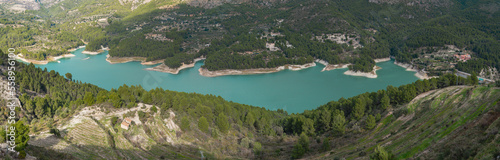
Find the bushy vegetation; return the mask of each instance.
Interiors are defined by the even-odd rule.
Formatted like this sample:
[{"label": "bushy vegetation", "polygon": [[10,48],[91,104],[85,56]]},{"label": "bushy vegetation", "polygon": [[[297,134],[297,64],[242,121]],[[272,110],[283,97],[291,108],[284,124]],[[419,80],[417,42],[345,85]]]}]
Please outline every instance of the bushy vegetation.
[{"label": "bushy vegetation", "polygon": [[[360,121],[365,123],[365,128],[369,130],[374,128],[376,121],[376,119],[374,115],[382,113],[392,106],[395,106],[408,103],[419,94],[432,90],[446,87],[457,84],[457,76],[450,74],[448,74],[441,77],[427,80],[418,80],[411,84],[403,85],[398,87],[388,86],[386,90],[380,90],[376,92],[366,93],[346,99],[342,98],[337,101],[332,101],[314,110],[306,110],[304,113],[296,114],[286,117],[281,121],[285,133],[290,134],[295,134],[299,135],[305,133],[308,135],[313,135],[328,132],[333,132],[337,134],[341,134],[344,133],[347,122],[355,122]],[[468,84],[475,85],[477,83],[461,77],[458,80],[458,84]],[[387,99],[388,96],[390,100]]]}]

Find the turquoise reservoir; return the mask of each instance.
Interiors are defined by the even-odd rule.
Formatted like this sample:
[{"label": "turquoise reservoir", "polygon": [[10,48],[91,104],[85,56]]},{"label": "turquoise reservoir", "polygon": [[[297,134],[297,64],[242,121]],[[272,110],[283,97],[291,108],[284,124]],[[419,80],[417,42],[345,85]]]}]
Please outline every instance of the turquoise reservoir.
[{"label": "turquoise reservoir", "polygon": [[290,113],[297,113],[316,108],[321,105],[333,100],[337,100],[342,97],[347,98],[366,92],[370,92],[385,88],[389,85],[398,86],[411,83],[418,79],[413,72],[407,71],[403,68],[396,65],[391,61],[377,63],[382,69],[377,71],[378,77],[374,79],[363,77],[350,76],[342,74],[348,69],[337,69],[330,71],[321,72],[323,65],[317,63],[317,66],[298,71],[287,70],[276,73],[267,74],[207,77],[199,75],[198,70],[203,63],[202,61],[197,62],[194,68],[185,69],[176,75],[160,72],[143,70],[152,66],[144,66],[137,62],[132,62],[117,64],[111,64],[106,61],[107,51],[98,55],[88,55],[82,54],[83,48],[72,52],[76,57],[64,59],[44,65],[35,65],[39,67],[57,71],[62,75],[69,72],[73,74],[73,79],[94,84],[106,89],[117,88],[125,84],[130,85],[140,85],[148,90],[158,87],[165,89],[176,91],[218,95],[230,101],[263,107],[273,110],[282,108]]}]

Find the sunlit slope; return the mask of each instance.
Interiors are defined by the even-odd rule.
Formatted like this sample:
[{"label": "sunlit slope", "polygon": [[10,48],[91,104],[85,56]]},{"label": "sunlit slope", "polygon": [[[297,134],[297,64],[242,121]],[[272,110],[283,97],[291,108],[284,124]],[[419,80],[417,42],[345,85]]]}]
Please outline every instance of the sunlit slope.
[{"label": "sunlit slope", "polygon": [[499,156],[500,134],[498,134],[500,127],[500,107],[497,103],[500,97],[499,89],[488,87],[457,86],[428,92],[418,96],[410,103],[398,109],[391,112],[381,119],[377,126],[370,132],[356,140],[355,143],[342,146],[337,146],[329,152],[323,154],[310,157],[320,159],[331,159],[344,157],[348,159],[354,159],[360,157],[367,158],[373,153],[374,149],[377,145],[381,145],[401,159],[415,158],[428,159],[465,159],[469,158],[478,159],[492,159]]}]

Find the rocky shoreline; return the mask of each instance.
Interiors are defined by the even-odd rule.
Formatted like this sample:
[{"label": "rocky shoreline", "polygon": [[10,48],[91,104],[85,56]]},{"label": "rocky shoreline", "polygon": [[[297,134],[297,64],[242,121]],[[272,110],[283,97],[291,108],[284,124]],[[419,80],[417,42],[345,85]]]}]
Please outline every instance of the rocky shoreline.
[{"label": "rocky shoreline", "polygon": [[[27,59],[21,54],[16,55],[16,59],[29,63],[37,64],[42,65],[48,64],[49,62],[56,61],[62,58],[70,58],[76,56],[76,55],[69,53],[68,54],[64,54],[59,56],[52,57],[50,56],[46,59],[48,60],[37,60]],[[85,48],[85,46],[80,46],[76,48],[69,49],[68,52],[72,52],[82,48]]]},{"label": "rocky shoreline", "polygon": [[161,63],[163,63],[164,59],[151,61],[146,61],[146,58],[144,57],[113,57],[108,54],[107,56],[106,54],[106,61],[111,64],[125,63],[134,61],[138,61],[141,62],[141,65],[153,65]]},{"label": "rocky shoreline", "polygon": [[296,71],[316,66],[317,65],[313,62],[309,63],[307,63],[303,65],[286,65],[278,67],[272,68],[265,68],[247,69],[237,70],[231,69],[212,71],[208,71],[210,70],[203,68],[201,68],[197,71],[199,71],[200,75],[207,77],[213,77],[231,75],[245,75],[258,74],[273,73],[281,71],[287,69],[294,71]]},{"label": "rocky shoreline", "polygon": [[67,51],[72,52],[82,48],[85,48],[85,46],[78,46],[80,47],[70,49]]},{"label": "rocky shoreline", "polygon": [[23,58],[24,56],[21,54],[17,54],[15,58],[22,61],[29,63],[37,64],[42,65],[48,64],[50,62],[56,61],[62,58],[70,58],[76,56],[73,54],[66,54],[58,56],[52,57],[48,57],[47,60],[35,60]]},{"label": "rocky shoreline", "polygon": [[349,70],[343,73],[346,75],[357,76],[363,76],[369,78],[376,78],[379,76],[376,74],[376,70],[382,69],[382,68],[378,66],[374,66],[372,71],[370,72],[353,71]]},{"label": "rocky shoreline", "polygon": [[410,64],[397,62],[394,62],[394,64],[395,64],[406,69],[406,71],[412,71],[417,73],[413,74],[420,79],[424,80],[425,79],[429,79],[437,77],[438,76],[429,76],[424,72],[426,71],[417,70],[419,69],[414,66]]},{"label": "rocky shoreline", "polygon": [[97,51],[89,51],[85,50],[81,52],[84,54],[93,55],[97,55],[104,52],[105,50],[109,50],[110,49],[106,47],[105,49],[102,45],[101,48],[101,49]]},{"label": "rocky shoreline", "polygon": [[[178,74],[181,70],[188,68],[190,68],[194,67],[196,62],[202,60],[206,59],[202,57],[201,57],[193,60],[193,63],[188,64],[184,64],[184,63],[178,68],[171,68],[164,64],[159,65],[155,67],[150,68],[146,68],[145,70],[156,71],[168,73],[174,74]],[[146,64],[140,63],[144,65]]]},{"label": "rocky shoreline", "polygon": [[392,59],[389,57],[385,58],[382,58],[374,59],[375,63],[384,62],[389,61]]},{"label": "rocky shoreline", "polygon": [[[324,71],[328,71],[336,69],[344,68],[348,68],[349,65],[353,65],[349,63],[347,64],[329,64],[329,63],[325,61],[320,59],[316,59],[315,62],[317,62],[326,66],[322,69],[322,73]],[[390,61],[392,59],[389,57],[385,58],[374,59],[375,63]]]}]

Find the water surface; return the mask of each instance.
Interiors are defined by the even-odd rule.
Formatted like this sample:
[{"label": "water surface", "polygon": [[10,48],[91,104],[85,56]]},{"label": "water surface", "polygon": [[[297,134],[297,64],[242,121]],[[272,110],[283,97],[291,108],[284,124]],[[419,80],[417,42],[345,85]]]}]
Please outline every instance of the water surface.
[{"label": "water surface", "polygon": [[297,71],[291,71],[287,70],[276,73],[251,75],[241,75],[214,77],[203,77],[197,72],[203,62],[197,62],[194,68],[185,69],[176,75],[160,72],[143,70],[153,66],[144,66],[137,62],[132,62],[117,64],[111,64],[105,61],[108,51],[98,55],[88,55],[82,54],[83,48],[74,51],[75,57],[64,59],[44,65],[35,65],[41,68],[45,67],[49,70],[55,70],[61,74],[72,73],[73,79],[94,84],[106,89],[117,88],[123,84],[132,85],[140,85],[148,90],[158,87],[169,90],[207,94],[219,95],[227,100],[240,103],[263,107],[273,110],[282,108],[290,113],[297,113],[316,108],[321,105],[333,100],[337,100],[342,97],[347,98],[366,92],[370,92],[385,88],[389,85],[398,86],[416,81],[418,78],[414,76],[414,72],[407,71],[403,68],[396,65],[391,61],[377,63],[382,69],[377,71],[378,78],[373,79],[364,77],[350,76],[342,74],[348,69],[338,69],[330,71],[321,72],[323,65],[319,64],[315,67]]}]

